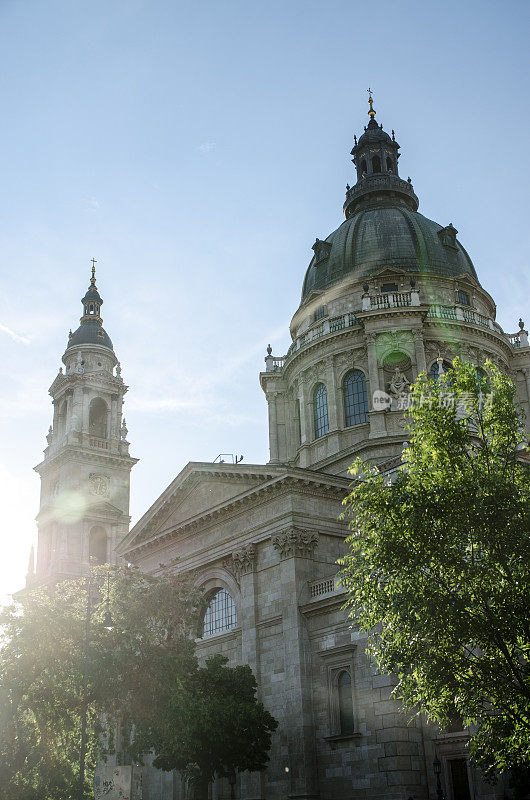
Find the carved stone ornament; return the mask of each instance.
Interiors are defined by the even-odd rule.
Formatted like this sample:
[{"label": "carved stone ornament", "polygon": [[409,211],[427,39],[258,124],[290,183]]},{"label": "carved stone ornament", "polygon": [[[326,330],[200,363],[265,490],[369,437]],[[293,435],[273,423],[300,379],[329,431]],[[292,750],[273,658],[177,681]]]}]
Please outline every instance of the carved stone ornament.
[{"label": "carved stone ornament", "polygon": [[310,385],[314,383],[319,380],[321,380],[325,373],[325,362],[322,360],[315,364],[310,367],[303,373],[306,384]]},{"label": "carved stone ornament", "polygon": [[272,542],[274,547],[279,551],[281,558],[286,558],[292,556],[312,557],[314,551],[319,541],[319,534],[315,531],[305,531],[294,528],[292,528],[284,533],[274,536]]},{"label": "carved stone ornament", "polygon": [[244,546],[240,550],[232,552],[231,561],[232,571],[238,581],[242,575],[253,572],[255,568],[256,554],[254,543]]},{"label": "carved stone ornament", "polygon": [[337,368],[341,372],[349,367],[353,367],[354,361],[353,353],[349,352],[350,353],[343,353],[335,356],[335,364]]}]

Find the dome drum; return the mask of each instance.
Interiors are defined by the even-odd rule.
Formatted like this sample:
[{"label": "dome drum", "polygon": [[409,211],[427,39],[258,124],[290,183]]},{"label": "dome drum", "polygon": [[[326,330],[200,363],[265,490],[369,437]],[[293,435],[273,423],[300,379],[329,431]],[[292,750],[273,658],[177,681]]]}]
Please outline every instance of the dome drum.
[{"label": "dome drum", "polygon": [[346,219],[353,215],[358,206],[363,204],[370,205],[378,205],[385,202],[395,205],[398,198],[403,202],[413,211],[417,211],[419,202],[411,183],[393,175],[374,174],[365,177],[347,191],[346,198],[343,208]]}]

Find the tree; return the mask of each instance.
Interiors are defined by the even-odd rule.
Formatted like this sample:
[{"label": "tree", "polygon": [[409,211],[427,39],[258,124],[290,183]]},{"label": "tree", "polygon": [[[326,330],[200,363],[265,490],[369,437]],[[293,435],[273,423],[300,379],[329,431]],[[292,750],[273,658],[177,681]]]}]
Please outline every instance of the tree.
[{"label": "tree", "polygon": [[279,724],[256,698],[256,680],[248,665],[231,668],[226,666],[228,659],[218,654],[206,660],[205,666],[197,669],[183,693],[168,691],[157,713],[159,719],[164,715],[164,725],[158,724],[147,731],[138,731],[138,744],[157,753],[154,765],[165,770],[179,769],[194,782],[199,800],[207,800],[208,783],[215,775],[226,776],[243,770],[262,771],[267,765],[272,733]]},{"label": "tree", "polygon": [[[225,775],[237,770],[261,770],[267,765],[271,734],[278,724],[256,699],[256,681],[249,666],[229,668],[219,655],[200,668],[195,654],[195,637],[202,596],[185,582],[174,577],[156,578],[123,567],[96,567],[89,577],[26,593],[0,616],[0,800],[70,800],[88,796],[97,759],[119,750],[122,760],[140,762],[146,753],[155,754],[155,767],[184,770],[202,790],[215,773]],[[80,760],[86,749],[87,777],[79,786]],[[111,610],[113,630],[105,628],[106,611]]]},{"label": "tree", "polygon": [[112,568],[110,603],[114,626],[110,632],[104,626],[107,567],[93,570],[91,577],[25,593],[0,615],[0,798],[7,800],[68,800],[81,796],[79,773],[83,720],[86,714],[87,779],[82,790],[88,792],[97,757],[115,750],[115,732],[128,747],[131,737],[131,714],[143,719],[147,717],[168,680],[176,692],[197,670],[193,639],[198,602],[197,595],[183,582],[173,578],[152,578],[132,569]]},{"label": "tree", "polygon": [[381,671],[397,675],[395,694],[406,706],[445,726],[456,713],[475,731],[470,747],[473,758],[489,775],[530,762],[530,472],[521,412],[516,403],[514,384],[489,362],[484,374],[457,359],[452,370],[437,383],[421,375],[412,390],[409,413],[410,443],[404,451],[402,467],[395,482],[358,462],[351,468],[356,480],[345,502],[350,520],[349,552],[343,560],[342,580],[348,592],[347,607],[356,624],[369,632],[369,649]]}]

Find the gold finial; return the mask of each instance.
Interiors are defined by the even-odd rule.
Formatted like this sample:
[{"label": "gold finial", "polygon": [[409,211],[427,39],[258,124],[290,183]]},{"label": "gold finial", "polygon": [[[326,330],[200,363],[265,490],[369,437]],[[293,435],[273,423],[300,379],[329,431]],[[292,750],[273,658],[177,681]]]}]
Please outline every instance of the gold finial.
[{"label": "gold finial", "polygon": [[94,258],[91,259],[92,265],[92,276],[90,280],[90,283],[92,287],[96,288],[95,267],[96,262],[97,264],[97,260]]},{"label": "gold finial", "polygon": [[369,96],[369,104],[370,106],[368,114],[370,116],[370,120],[374,118],[376,114],[375,110],[373,108],[373,96],[372,98],[373,90],[369,87],[366,91],[368,92]]}]

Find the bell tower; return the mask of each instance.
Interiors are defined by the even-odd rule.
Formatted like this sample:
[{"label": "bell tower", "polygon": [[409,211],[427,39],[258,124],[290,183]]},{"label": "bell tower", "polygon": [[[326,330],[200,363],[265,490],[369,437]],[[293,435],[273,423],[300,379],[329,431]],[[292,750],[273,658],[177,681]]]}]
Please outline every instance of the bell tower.
[{"label": "bell tower", "polygon": [[112,341],[104,329],[101,314],[102,299],[96,285],[95,262],[93,258],[90,285],[82,300],[83,310],[80,325],[74,333],[70,332],[61,367],[49,390],[53,405],[53,422],[48,431],[44,460],[34,468],[41,477],[40,509],[37,517],[38,537],[36,564],[31,563],[26,585],[61,580],[85,574],[91,564],[115,563],[115,546],[129,531],[130,472],[137,460],[129,455],[126,424],[122,414],[123,398],[128,389],[122,378],[120,365],[113,349]]}]

